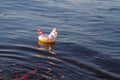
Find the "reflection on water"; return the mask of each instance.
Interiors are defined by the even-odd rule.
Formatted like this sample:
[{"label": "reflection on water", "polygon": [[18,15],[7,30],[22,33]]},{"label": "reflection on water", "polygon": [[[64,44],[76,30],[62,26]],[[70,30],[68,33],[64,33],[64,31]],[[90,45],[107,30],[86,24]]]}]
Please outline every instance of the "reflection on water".
[{"label": "reflection on water", "polygon": [[54,51],[54,47],[55,43],[43,43],[38,40],[38,49],[41,50],[48,51],[52,54],[56,54]]},{"label": "reflection on water", "polygon": [[19,76],[13,79],[14,80],[22,80],[20,79],[28,80],[28,76],[32,75],[36,73],[38,71],[39,67],[36,67],[36,68],[27,73],[26,73],[21,76]]},{"label": "reflection on water", "polygon": [[[25,78],[29,80],[120,80],[120,25],[120,0],[0,0],[0,80],[12,80],[19,77]],[[54,44],[45,44],[38,42],[37,38],[38,36],[36,32],[38,28],[45,30],[45,33],[49,33],[50,30],[55,27],[56,27],[60,35],[57,38],[58,42]],[[37,66],[40,69],[36,69]],[[30,74],[32,72],[35,74]]]}]

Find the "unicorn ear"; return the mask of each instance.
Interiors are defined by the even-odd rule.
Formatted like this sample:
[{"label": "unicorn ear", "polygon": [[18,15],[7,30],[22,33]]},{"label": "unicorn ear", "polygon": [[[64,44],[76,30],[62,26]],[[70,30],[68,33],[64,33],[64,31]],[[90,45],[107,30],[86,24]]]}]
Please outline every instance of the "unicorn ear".
[{"label": "unicorn ear", "polygon": [[56,28],[53,28],[52,33],[53,36],[56,37],[57,37],[57,33]]},{"label": "unicorn ear", "polygon": [[56,28],[53,28],[52,32],[56,32]]}]

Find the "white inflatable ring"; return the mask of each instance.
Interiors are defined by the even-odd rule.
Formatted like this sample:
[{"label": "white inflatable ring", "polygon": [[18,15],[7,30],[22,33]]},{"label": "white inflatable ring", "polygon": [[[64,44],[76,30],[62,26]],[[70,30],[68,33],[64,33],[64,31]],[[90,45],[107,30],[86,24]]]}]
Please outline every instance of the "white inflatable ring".
[{"label": "white inflatable ring", "polygon": [[53,38],[49,39],[48,36],[50,35],[47,34],[42,35],[38,36],[38,41],[40,41],[42,43],[47,43],[47,44],[51,43],[55,43],[56,42],[56,38]]}]

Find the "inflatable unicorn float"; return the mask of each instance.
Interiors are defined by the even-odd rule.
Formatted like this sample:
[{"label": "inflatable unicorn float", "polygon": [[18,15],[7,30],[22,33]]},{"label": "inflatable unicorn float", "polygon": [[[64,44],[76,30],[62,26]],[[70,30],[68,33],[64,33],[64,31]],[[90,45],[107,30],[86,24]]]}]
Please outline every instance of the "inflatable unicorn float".
[{"label": "inflatable unicorn float", "polygon": [[39,33],[38,40],[40,42],[46,44],[54,44],[56,41],[57,33],[56,28],[53,28],[53,29],[50,34],[46,34],[40,29],[38,29],[38,35]]}]

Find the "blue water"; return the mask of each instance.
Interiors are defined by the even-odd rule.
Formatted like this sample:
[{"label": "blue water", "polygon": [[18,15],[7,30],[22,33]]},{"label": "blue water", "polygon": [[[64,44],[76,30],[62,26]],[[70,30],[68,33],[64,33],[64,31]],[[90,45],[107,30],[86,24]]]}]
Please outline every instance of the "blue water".
[{"label": "blue water", "polygon": [[[29,80],[120,80],[120,0],[0,0],[0,80],[14,80],[18,77],[28,73],[37,67],[41,67],[33,74],[31,74],[26,77]],[[38,44],[38,37],[37,30],[38,28],[42,29],[45,33],[49,33],[55,26],[58,32],[57,43],[52,46],[52,50],[48,49],[45,45]]]}]

